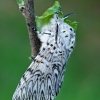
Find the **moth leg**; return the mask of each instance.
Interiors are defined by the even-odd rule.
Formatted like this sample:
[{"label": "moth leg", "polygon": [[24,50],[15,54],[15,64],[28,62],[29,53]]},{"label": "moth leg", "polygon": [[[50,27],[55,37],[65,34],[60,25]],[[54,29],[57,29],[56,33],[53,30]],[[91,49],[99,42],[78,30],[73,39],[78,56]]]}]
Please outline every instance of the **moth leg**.
[{"label": "moth leg", "polygon": [[30,56],[29,59],[34,60],[35,58],[36,57]]}]

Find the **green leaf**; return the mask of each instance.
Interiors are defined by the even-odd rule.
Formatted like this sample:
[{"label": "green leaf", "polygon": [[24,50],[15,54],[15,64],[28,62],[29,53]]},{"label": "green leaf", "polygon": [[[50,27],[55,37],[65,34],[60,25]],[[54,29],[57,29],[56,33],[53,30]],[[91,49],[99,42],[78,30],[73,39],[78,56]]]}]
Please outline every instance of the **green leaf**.
[{"label": "green leaf", "polygon": [[[41,31],[41,28],[45,25],[49,23],[51,18],[53,18],[54,15],[57,11],[59,13],[59,17],[63,18],[63,12],[62,14],[60,3],[57,1],[55,1],[54,5],[45,11],[45,13],[41,16],[36,16],[36,20],[37,28],[38,31]],[[65,17],[64,22],[68,24],[76,30],[77,28],[77,26],[78,22],[74,21],[73,22],[71,21],[66,18]]]},{"label": "green leaf", "polygon": [[65,21],[64,22],[71,26],[75,31],[77,30],[77,26],[78,22],[74,21],[73,22],[67,19],[67,18],[63,20]]},{"label": "green leaf", "polygon": [[46,11],[42,16],[36,16],[36,17],[37,30],[39,30],[40,31],[43,26],[49,23],[51,18],[53,18],[53,15],[57,12],[59,12],[59,15],[62,15],[61,8],[61,7],[58,1],[55,1],[54,5],[48,9]]},{"label": "green leaf", "polygon": [[51,16],[50,14],[49,16],[45,18],[41,18],[36,16],[36,20],[37,30],[40,31],[41,31],[41,28],[45,25],[49,23],[51,18],[53,18],[52,14]]},{"label": "green leaf", "polygon": [[25,6],[25,0],[17,0],[17,2],[20,8],[20,6]]},{"label": "green leaf", "polygon": [[61,12],[61,7],[59,2],[57,1],[55,1],[54,5],[48,9],[47,10],[41,17],[44,18],[49,16],[52,15],[57,12]]}]

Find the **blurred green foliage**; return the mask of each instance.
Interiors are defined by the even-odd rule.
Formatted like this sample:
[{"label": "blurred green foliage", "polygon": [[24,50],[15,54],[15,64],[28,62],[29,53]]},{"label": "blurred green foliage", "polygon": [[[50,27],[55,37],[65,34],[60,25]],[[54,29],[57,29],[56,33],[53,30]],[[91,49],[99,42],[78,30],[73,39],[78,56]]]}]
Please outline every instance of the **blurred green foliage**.
[{"label": "blurred green foliage", "polygon": [[[92,1],[86,0],[59,0],[60,3],[62,7],[62,12],[63,10],[64,14],[71,13],[71,12],[76,14],[76,16],[69,17],[71,20],[79,22],[77,32],[76,47],[69,60],[67,66],[67,70],[66,70],[64,82],[61,90],[59,94],[56,99],[57,100],[100,100],[100,0],[90,0]],[[32,61],[27,58],[31,55],[30,48],[29,40],[27,32],[26,24],[24,18],[19,11],[18,6],[16,0],[0,0],[0,100],[11,100],[12,96],[21,77],[31,62]],[[42,15],[42,14],[46,9],[54,4],[54,0],[34,0],[35,2],[35,9],[36,15]]]}]

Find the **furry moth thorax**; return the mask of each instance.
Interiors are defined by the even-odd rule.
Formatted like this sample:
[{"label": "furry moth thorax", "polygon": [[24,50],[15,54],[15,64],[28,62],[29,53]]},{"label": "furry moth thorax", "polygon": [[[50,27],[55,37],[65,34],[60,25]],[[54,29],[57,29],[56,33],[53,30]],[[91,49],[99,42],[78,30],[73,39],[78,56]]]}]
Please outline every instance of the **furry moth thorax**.
[{"label": "furry moth thorax", "polygon": [[42,46],[43,45],[50,43],[55,44],[56,42],[59,46],[60,41],[62,44],[65,48],[65,49],[69,50],[73,50],[73,49],[75,46],[75,31],[71,26],[64,22],[64,19],[66,18],[60,18],[57,13],[56,13],[52,19],[51,17],[50,23],[43,26],[39,35],[40,41],[42,42]]}]

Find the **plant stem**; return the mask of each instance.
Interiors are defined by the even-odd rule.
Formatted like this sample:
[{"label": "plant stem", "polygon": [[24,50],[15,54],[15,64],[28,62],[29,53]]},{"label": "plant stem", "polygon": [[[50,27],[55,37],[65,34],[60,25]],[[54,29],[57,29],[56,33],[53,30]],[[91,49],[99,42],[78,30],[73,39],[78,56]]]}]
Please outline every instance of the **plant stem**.
[{"label": "plant stem", "polygon": [[22,6],[20,9],[20,10],[25,18],[28,30],[29,37],[30,41],[31,49],[31,54],[33,58],[36,57],[37,53],[38,54],[40,46],[40,41],[37,35],[36,26],[35,18],[34,7],[34,0],[25,0],[25,7]]}]

